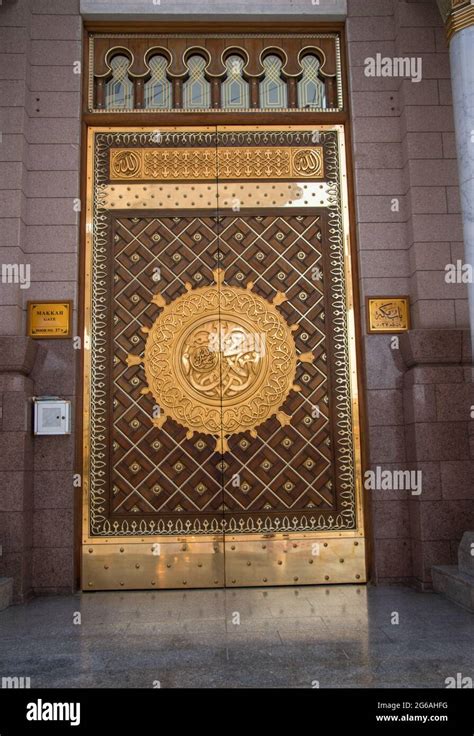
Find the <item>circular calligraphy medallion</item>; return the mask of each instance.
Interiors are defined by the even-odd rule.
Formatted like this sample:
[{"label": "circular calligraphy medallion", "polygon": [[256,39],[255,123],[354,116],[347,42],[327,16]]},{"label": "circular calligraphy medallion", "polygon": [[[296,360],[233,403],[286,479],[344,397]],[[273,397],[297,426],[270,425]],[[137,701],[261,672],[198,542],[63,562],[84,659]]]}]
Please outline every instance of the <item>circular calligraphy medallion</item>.
[{"label": "circular calligraphy medallion", "polygon": [[119,150],[113,154],[111,165],[113,175],[117,177],[128,177],[132,178],[137,176],[140,170],[141,160],[139,152],[131,150]]},{"label": "circular calligraphy medallion", "polygon": [[293,166],[296,173],[306,177],[322,176],[322,157],[321,152],[317,149],[296,149],[293,155]]},{"label": "circular calligraphy medallion", "polygon": [[300,387],[294,383],[297,361],[312,363],[314,359],[312,351],[297,355],[292,333],[296,326],[290,328],[277,308],[287,297],[278,291],[271,302],[252,292],[252,282],[244,288],[223,284],[224,270],[216,269],[213,273],[216,284],[193,289],[190,283],[185,284],[187,292],[168,304],[161,295],[155,295],[151,301],[163,309],[150,328],[141,328],[148,335],[143,358],[129,353],[126,361],[129,366],[143,364],[148,385],[141,393],[152,393],[160,412],[152,420],[154,425],[161,428],[169,417],[187,429],[188,439],[197,432],[216,436],[216,450],[222,453],[228,449],[227,439],[230,435],[248,431],[255,437],[257,427],[274,415],[281,425],[289,424],[292,418],[280,409],[291,391],[299,391]]},{"label": "circular calligraphy medallion", "polygon": [[161,410],[160,426],[166,418],[171,418],[188,429],[188,433],[198,432],[221,436],[253,430],[275,414],[287,417],[278,411],[294,386],[297,358],[294,340],[290,328],[276,307],[285,298],[281,295],[271,303],[248,289],[222,284],[217,270],[217,284],[191,290],[165,305],[149,331],[143,360],[148,388]]}]

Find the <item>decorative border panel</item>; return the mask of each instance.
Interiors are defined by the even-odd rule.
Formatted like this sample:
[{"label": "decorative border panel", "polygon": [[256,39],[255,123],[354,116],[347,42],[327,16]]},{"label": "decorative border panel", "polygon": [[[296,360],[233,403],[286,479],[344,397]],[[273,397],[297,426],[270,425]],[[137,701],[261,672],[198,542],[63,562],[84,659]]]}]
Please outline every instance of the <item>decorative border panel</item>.
[{"label": "decorative border panel", "polygon": [[132,180],[149,181],[159,180],[164,182],[175,181],[211,181],[219,179],[221,181],[283,180],[324,179],[323,150],[321,146],[314,146],[302,148],[280,147],[267,147],[263,146],[256,149],[251,147],[219,148],[209,148],[186,149],[174,148],[135,149],[127,148],[113,148],[110,152],[110,181],[128,181]]}]

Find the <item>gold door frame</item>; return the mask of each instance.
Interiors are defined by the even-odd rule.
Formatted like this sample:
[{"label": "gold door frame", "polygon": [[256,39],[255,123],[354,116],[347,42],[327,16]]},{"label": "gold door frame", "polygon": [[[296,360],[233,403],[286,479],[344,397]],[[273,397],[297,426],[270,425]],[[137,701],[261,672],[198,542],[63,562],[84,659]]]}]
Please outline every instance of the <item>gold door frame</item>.
[{"label": "gold door frame", "polygon": [[87,142],[87,185],[84,284],[84,317],[83,424],[82,585],[83,590],[116,589],[223,587],[353,582],[358,583],[366,581],[366,559],[363,503],[358,363],[354,306],[354,289],[351,253],[346,151],[343,125],[246,126],[183,126],[160,128],[160,132],[208,131],[299,131],[311,129],[336,132],[338,144],[340,203],[344,260],[346,309],[350,383],[355,497],[356,527],[350,530],[334,531],[255,533],[249,534],[165,535],[93,536],[90,532],[90,409],[92,397],[91,372],[92,261],[94,230],[93,206],[94,202],[94,142],[96,133],[154,133],[156,127],[110,127],[96,126],[89,128]]}]

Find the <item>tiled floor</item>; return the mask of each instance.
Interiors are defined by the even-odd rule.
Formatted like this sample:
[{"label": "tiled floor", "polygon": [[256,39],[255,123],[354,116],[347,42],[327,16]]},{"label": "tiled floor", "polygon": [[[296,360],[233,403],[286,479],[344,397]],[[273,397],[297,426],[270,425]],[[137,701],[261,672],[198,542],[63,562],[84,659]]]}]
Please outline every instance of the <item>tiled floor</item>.
[{"label": "tiled floor", "polygon": [[[30,676],[32,687],[155,687],[158,680],[162,687],[316,687],[370,687],[445,687],[445,678],[460,674],[474,679],[474,616],[435,594],[422,594],[403,587],[377,587],[336,586],[332,587],[281,588],[224,590],[90,593],[68,597],[44,598],[0,612],[0,676]],[[82,623],[74,623],[79,611]]]}]

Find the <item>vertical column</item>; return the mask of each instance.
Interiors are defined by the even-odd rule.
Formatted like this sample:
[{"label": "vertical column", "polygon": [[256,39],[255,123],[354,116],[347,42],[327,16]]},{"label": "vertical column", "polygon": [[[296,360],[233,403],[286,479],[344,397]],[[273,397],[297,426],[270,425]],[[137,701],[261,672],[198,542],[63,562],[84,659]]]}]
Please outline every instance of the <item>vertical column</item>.
[{"label": "vertical column", "polygon": [[25,1],[0,5],[0,178],[6,191],[0,192],[0,277],[0,401],[3,409],[0,424],[0,543],[4,552],[0,559],[0,576],[13,577],[15,600],[25,599],[30,592],[54,592],[71,590],[73,583],[72,477],[74,470],[74,436],[34,438],[31,429],[31,395],[57,394],[74,399],[76,355],[70,340],[33,341],[26,336],[26,304],[28,300],[77,300],[77,266],[79,213],[80,109],[82,69],[81,48],[81,23],[78,0],[62,0],[60,13],[53,12],[51,4]]},{"label": "vertical column", "polygon": [[[459,183],[461,198],[461,207],[464,237],[464,262],[474,268],[474,66],[472,62],[472,57],[474,46],[474,6],[470,5],[468,9],[470,17],[471,25],[459,31],[451,38],[450,49],[454,115],[454,120],[456,135],[456,146],[458,157]],[[474,282],[471,277],[468,289],[469,295],[469,320],[471,328],[471,335],[474,335]]]},{"label": "vertical column", "polygon": [[474,282],[472,278],[472,270],[474,266],[474,68],[473,61],[474,39],[474,5],[468,0],[452,0],[452,11],[447,18],[447,33],[450,44],[451,76],[458,166],[464,239],[464,265],[470,266],[471,278],[468,287],[471,337],[474,336]]},{"label": "vertical column", "polygon": [[259,108],[259,79],[253,77],[250,82],[250,102],[252,108]]},{"label": "vertical column", "polygon": [[[402,135],[398,95],[400,79],[392,76],[373,76],[367,73],[368,66],[379,57],[395,58],[396,30],[394,17],[395,3],[363,0],[351,0],[348,4],[347,35],[348,43],[348,70],[350,79],[355,180],[357,195],[356,216],[359,248],[361,305],[365,302],[364,296],[409,294],[409,263],[405,209],[405,183],[403,174]],[[369,469],[377,473],[377,468],[394,471],[405,468],[407,463],[405,446],[401,374],[394,363],[390,339],[384,335],[366,335],[364,339],[366,374],[366,394],[370,460]],[[412,575],[410,532],[407,495],[396,491],[367,491],[373,522],[373,577],[378,582],[406,582]],[[365,325],[365,309],[363,305],[361,323]],[[395,199],[398,207],[391,207]]]},{"label": "vertical column", "polygon": [[33,385],[29,376],[33,366],[36,345],[31,344],[24,336],[22,303],[31,281],[29,256],[25,254],[27,203],[25,194],[28,172],[28,114],[27,110],[30,37],[31,16],[27,2],[0,6],[0,33],[2,53],[0,59],[0,287],[0,397],[1,407],[0,430],[0,542],[2,549],[0,559],[0,577],[12,578],[14,582],[14,599],[19,601],[27,597],[31,588],[33,494],[33,446],[30,428],[29,399],[33,392]]},{"label": "vertical column", "polygon": [[0,400],[1,404],[0,443],[0,542],[2,549],[0,560],[0,576],[13,577],[14,585],[14,599],[19,602],[28,598],[32,585],[31,577],[32,557],[32,532],[34,511],[33,486],[33,438],[31,432],[31,397],[33,393],[33,383],[31,372],[35,363],[37,344],[25,337],[13,336],[0,336]]},{"label": "vertical column", "polygon": [[[24,292],[24,299],[53,300],[72,299],[74,309],[73,334],[77,334],[76,315],[78,296],[78,250],[80,210],[85,205],[80,200],[80,184],[79,180],[80,148],[81,82],[83,77],[84,61],[82,57],[82,29],[78,0],[61,0],[61,14],[54,12],[55,5],[29,0],[31,16],[29,66],[30,74],[28,141],[28,172],[26,238],[25,248],[31,265],[31,288]],[[81,490],[73,488],[75,433],[67,436],[34,437],[34,501],[31,587],[34,593],[69,592],[73,585],[73,507],[74,493]],[[75,398],[75,366],[78,353],[70,339],[38,341],[38,356],[32,376],[36,395],[58,395],[73,402]]]},{"label": "vertical column", "polygon": [[98,109],[105,109],[105,83],[104,79],[99,77],[95,81],[95,107]]},{"label": "vertical column", "polygon": [[411,473],[416,474],[416,490],[409,495],[409,511],[412,542],[413,576],[418,588],[431,588],[431,570],[433,565],[445,565],[454,563],[458,545],[466,529],[471,528],[474,521],[474,500],[472,494],[472,476],[474,467],[469,444],[469,413],[467,409],[474,401],[473,386],[469,379],[470,370],[468,366],[470,346],[469,331],[457,329],[423,330],[414,329],[400,337],[400,357],[403,361],[403,379],[404,411],[408,468]]},{"label": "vertical column", "polygon": [[[27,266],[24,262],[23,246],[24,240],[26,202],[24,192],[27,173],[26,157],[27,153],[26,131],[28,118],[26,110],[30,13],[28,8],[23,5],[0,5],[0,45],[1,49],[0,72],[0,216],[2,223],[0,230],[0,335],[21,335],[22,321],[22,289],[27,283]],[[20,283],[22,275],[25,285]]]},{"label": "vertical column", "polygon": [[182,86],[182,80],[179,78],[173,78],[173,106],[176,110],[182,108],[182,101],[183,97]]},{"label": "vertical column", "polygon": [[449,67],[449,55],[442,21],[434,3],[415,3],[399,2],[397,8],[397,33],[396,56],[404,60],[410,72],[399,79],[400,88],[398,93],[402,125],[403,178],[406,194],[405,198],[410,277],[410,292],[414,327],[422,329],[453,329],[467,327],[467,287],[461,283],[451,283],[446,278],[446,266],[456,262],[462,252],[462,223],[459,211],[459,196]]},{"label": "vertical column", "polygon": [[136,109],[140,109],[144,108],[144,79],[134,79],[134,106]]}]

